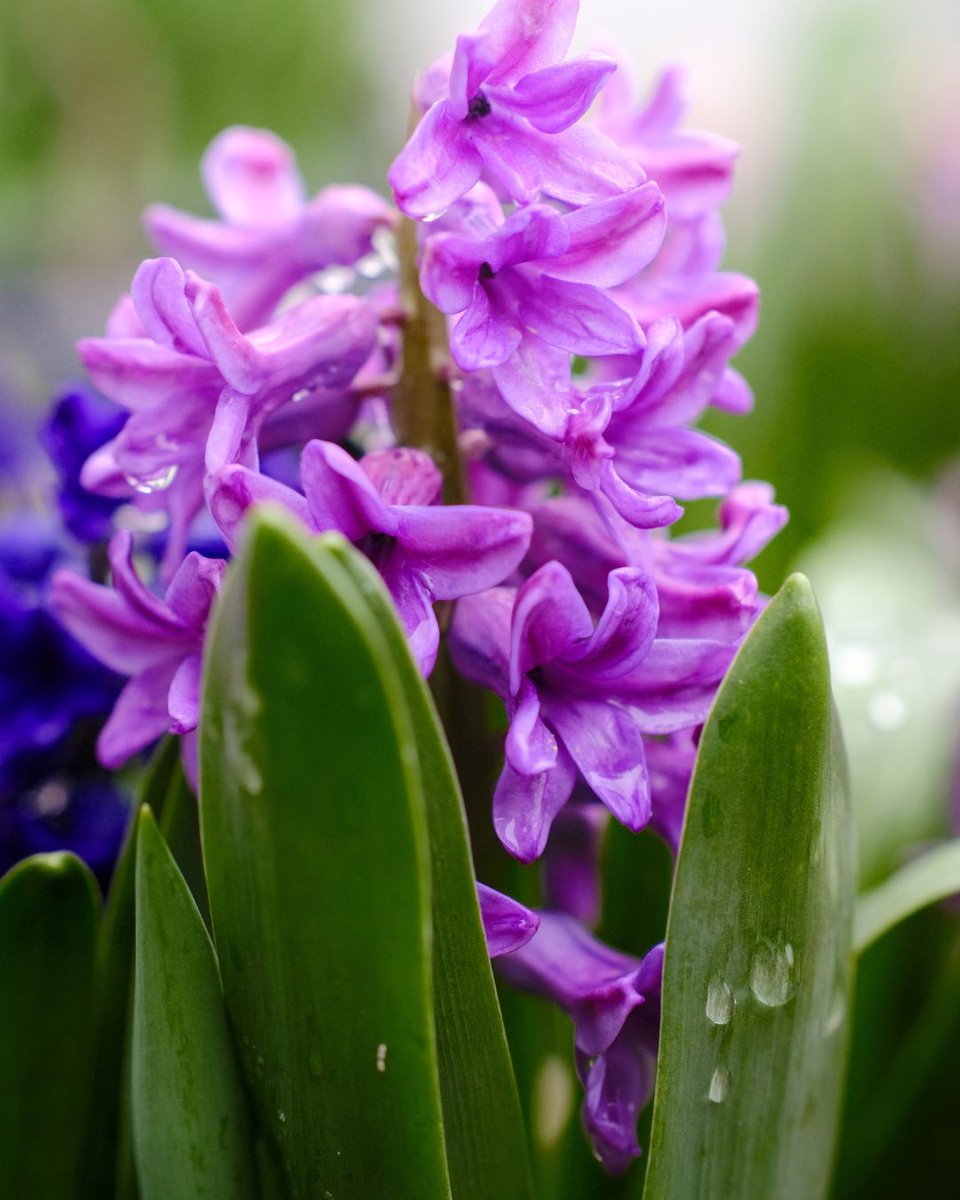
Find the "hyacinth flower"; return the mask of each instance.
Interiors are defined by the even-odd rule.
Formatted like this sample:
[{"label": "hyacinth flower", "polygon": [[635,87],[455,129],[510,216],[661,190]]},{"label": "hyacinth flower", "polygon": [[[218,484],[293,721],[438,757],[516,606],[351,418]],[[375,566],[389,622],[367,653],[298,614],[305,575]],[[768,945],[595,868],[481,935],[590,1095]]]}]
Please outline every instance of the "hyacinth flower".
[{"label": "hyacinth flower", "polygon": [[509,897],[481,883],[477,883],[477,894],[484,931],[490,957],[495,958],[512,953],[527,944],[539,928],[540,915]]},{"label": "hyacinth flower", "polygon": [[642,182],[643,174],[622,150],[596,130],[578,123],[616,65],[603,55],[587,55],[563,62],[574,31],[578,0],[499,0],[474,34],[460,35],[452,61],[435,65],[422,81],[419,93],[428,110],[387,175],[400,208],[407,215],[421,219],[441,213],[482,178],[506,200],[528,203],[541,192],[574,205],[619,193]]},{"label": "hyacinth flower", "polygon": [[[420,276],[425,294],[443,313],[460,314],[454,325],[450,345],[454,359],[465,372],[491,367],[506,402],[536,425],[553,433],[565,418],[560,399],[537,375],[541,358],[553,347],[571,355],[639,355],[645,341],[634,319],[604,291],[633,276],[656,254],[665,223],[660,192],[652,183],[607,200],[563,214],[546,205],[527,205],[503,220],[498,207],[474,207],[471,232],[439,232],[426,239]],[[490,215],[484,230],[477,214]],[[516,361],[523,350],[532,363]]]},{"label": "hyacinth flower", "polygon": [[596,625],[565,566],[553,561],[538,569],[515,594],[505,589],[460,603],[452,630],[452,649],[457,666],[469,678],[498,692],[507,704],[511,725],[506,741],[506,762],[494,795],[494,824],[506,849],[526,863],[542,854],[553,818],[571,795],[577,772],[619,821],[636,832],[650,821],[651,809],[643,734],[665,734],[703,721],[715,687],[732,657],[732,646],[707,639],[655,639],[659,610],[652,578],[637,568],[621,568],[609,573],[607,603]]},{"label": "hyacinth flower", "polygon": [[338,446],[314,440],[304,448],[301,463],[302,495],[238,465],[224,470],[213,480],[211,508],[228,541],[235,542],[242,517],[252,504],[273,500],[292,510],[313,533],[336,529],[364,550],[377,567],[391,593],[408,636],[411,650],[424,676],[432,672],[439,644],[439,627],[432,607],[436,600],[450,600],[484,590],[508,577],[525,555],[532,525],[526,513],[464,505],[446,507],[437,504],[443,477],[426,454],[412,450],[397,450],[368,454],[358,463]]},{"label": "hyacinth flower", "polygon": [[640,961],[597,942],[573,917],[554,911],[541,911],[538,930],[525,946],[501,959],[499,965],[507,980],[546,996],[566,1010],[573,1020],[577,1071],[584,1088],[583,1125],[607,1171],[621,1173],[640,1152],[636,1137],[636,1123],[653,1087],[660,1016],[660,996],[664,951],[663,945],[656,946]]},{"label": "hyacinth flower", "polygon": [[[163,600],[152,594],[134,569],[132,536],[126,531],[117,532],[108,547],[113,587],[96,584],[69,571],[57,572],[52,581],[51,601],[59,618],[76,639],[112,669],[129,677],[97,742],[99,760],[105,767],[116,768],[168,731],[192,736],[199,720],[200,684],[204,636],[210,609],[221,584],[227,563],[190,552],[171,580]],[[195,736],[184,739],[184,764],[195,779]]]},{"label": "hyacinth flower", "polygon": [[309,200],[291,147],[269,131],[237,126],[224,131],[210,145],[202,158],[201,171],[205,189],[221,220],[199,219],[164,205],[152,205],[143,216],[147,232],[160,251],[216,285],[239,329],[247,331],[267,323],[284,294],[301,280],[332,265],[349,266],[372,252],[375,231],[392,227],[396,213],[374,192],[358,185],[328,185]]}]

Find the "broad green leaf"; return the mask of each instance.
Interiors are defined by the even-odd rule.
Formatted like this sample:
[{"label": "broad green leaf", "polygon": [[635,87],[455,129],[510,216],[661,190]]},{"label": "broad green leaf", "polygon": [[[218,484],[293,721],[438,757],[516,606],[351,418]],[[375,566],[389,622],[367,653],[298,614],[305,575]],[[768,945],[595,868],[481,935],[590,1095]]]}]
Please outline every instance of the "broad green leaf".
[{"label": "broad green leaf", "polygon": [[99,911],[99,889],[88,868],[70,853],[51,853],[28,858],[10,870],[0,883],[0,1196],[63,1200],[79,1195],[92,1080],[93,1044],[91,1028],[95,999],[95,942]]},{"label": "broad green leaf", "polygon": [[530,1176],[522,1116],[479,912],[465,816],[456,773],[433,701],[410,655],[407,642],[385,588],[370,563],[340,537],[327,534],[312,547],[317,565],[345,597],[353,587],[358,593],[356,603],[368,605],[392,653],[413,726],[426,804],[432,884],[434,995],[445,1137],[452,1193],[475,1200],[520,1200],[530,1194]]},{"label": "broad green leaf", "polygon": [[859,954],[898,923],[923,908],[960,892],[960,839],[933,848],[905,866],[878,886],[858,897],[855,910],[854,933],[854,950]]},{"label": "broad green leaf", "polygon": [[255,1172],[248,1116],[228,1023],[214,952],[198,909],[148,807],[139,816],[136,870],[136,948],[131,1085],[134,1144],[138,1179],[144,1200],[193,1200],[204,1197],[238,1200],[253,1196]]},{"label": "broad green leaf", "polygon": [[834,1154],[847,1044],[847,1015],[852,983],[851,922],[856,869],[841,744],[832,711],[825,639],[812,592],[803,576],[792,576],[762,614],[723,683],[703,733],[689,800],[668,925],[661,1044],[645,1200],[816,1200],[826,1193]]},{"label": "broad green leaf", "polygon": [[201,824],[211,913],[227,1001],[261,1125],[269,1134],[294,1194],[432,1199],[448,1197],[431,993],[429,865],[422,793],[412,729],[391,653],[369,611],[333,589],[312,558],[307,535],[282,513],[256,513],[215,614],[207,658],[201,738]]}]

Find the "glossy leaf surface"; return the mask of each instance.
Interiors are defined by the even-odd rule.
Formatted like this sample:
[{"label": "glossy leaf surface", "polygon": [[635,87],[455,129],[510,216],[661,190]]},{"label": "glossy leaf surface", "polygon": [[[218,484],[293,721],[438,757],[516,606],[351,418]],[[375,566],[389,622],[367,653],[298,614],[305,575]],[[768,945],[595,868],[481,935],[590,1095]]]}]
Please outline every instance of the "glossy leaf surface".
[{"label": "glossy leaf surface", "polygon": [[523,1121],[479,912],[463,804],[452,759],[430,693],[416,668],[387,593],[374,569],[340,537],[327,535],[315,544],[316,562],[345,596],[353,586],[359,592],[356,603],[368,605],[391,651],[407,705],[416,742],[426,806],[432,883],[434,990],[446,1146],[453,1194],[479,1200],[501,1200],[506,1196],[520,1200],[531,1192]]},{"label": "glossy leaf surface", "polygon": [[369,612],[332,588],[313,560],[307,535],[279,512],[256,513],[216,614],[207,660],[201,740],[201,817],[210,909],[228,1004],[261,1128],[267,1132],[294,1195],[448,1198],[431,993],[429,869],[423,802],[413,735],[391,653]]},{"label": "glossy leaf surface", "polygon": [[70,853],[50,853],[27,859],[13,867],[0,882],[0,1196],[69,1199],[79,1194],[83,1145],[90,1103],[95,995],[95,946],[99,909],[99,889],[88,868]]},{"label": "glossy leaf surface", "polygon": [[228,1024],[214,952],[199,912],[149,809],[144,808],[139,817],[136,872],[136,938],[131,1087],[134,1143],[138,1179],[143,1200],[191,1200],[199,1196],[231,1200],[254,1196],[255,1175],[247,1110]]},{"label": "glossy leaf surface", "polygon": [[794,575],[765,610],[737,656],[704,729],[689,801],[668,926],[661,1045],[646,1200],[815,1200],[826,1193],[836,1141],[847,1040],[847,1017],[852,981],[851,923],[856,868],[842,750],[832,714],[826,646],[819,614],[807,580]]}]

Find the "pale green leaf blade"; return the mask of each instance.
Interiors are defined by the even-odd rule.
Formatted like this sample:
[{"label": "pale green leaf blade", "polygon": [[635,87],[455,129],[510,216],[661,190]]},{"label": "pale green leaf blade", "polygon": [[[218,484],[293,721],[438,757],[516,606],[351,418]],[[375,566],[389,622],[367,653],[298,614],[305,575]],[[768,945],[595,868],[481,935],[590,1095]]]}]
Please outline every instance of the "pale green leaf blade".
[{"label": "pale green leaf blade", "polygon": [[381,580],[369,562],[340,537],[329,534],[315,543],[316,560],[323,571],[344,570],[360,594],[357,603],[367,603],[392,653],[412,721],[424,790],[431,864],[432,888],[434,985],[445,1138],[453,1194],[477,1200],[522,1199],[530,1194],[531,1182],[523,1120],[479,912],[465,814],[454,766],[433,700],[410,655],[406,639]]},{"label": "pale green leaf blade", "polygon": [[37,855],[14,866],[0,882],[0,1197],[48,1197],[66,1200],[82,1194],[82,1149],[88,1121],[93,1061],[92,1023],[95,1006],[95,945],[100,903],[98,885],[85,865],[70,853]]},{"label": "pale green leaf blade", "polygon": [[216,1200],[243,1200],[255,1196],[253,1146],[247,1108],[226,1013],[214,952],[196,904],[148,808],[142,810],[138,824],[136,875],[136,937],[131,1086],[134,1147],[139,1185],[144,1200],[193,1200],[201,1196]]},{"label": "pale green leaf blade", "polygon": [[231,1019],[240,1037],[244,1070],[258,1110],[294,1194],[432,1199],[448,1198],[431,995],[429,869],[416,748],[392,656],[370,614],[334,590],[315,565],[306,533],[280,512],[255,513],[215,616],[207,661],[201,734],[201,824],[211,914]]},{"label": "pale green leaf blade", "polygon": [[854,946],[857,954],[863,953],[870,945],[900,922],[919,910],[960,892],[960,838],[932,848],[896,872],[881,884],[859,896],[856,903],[854,926]]},{"label": "pale green leaf blade", "polygon": [[856,866],[842,752],[832,710],[825,639],[808,581],[794,575],[761,615],[721,688],[703,734],[691,792],[668,925],[661,1045],[645,1200],[817,1200],[826,1193],[835,1148],[847,1044],[847,1014],[852,983],[851,925]]}]

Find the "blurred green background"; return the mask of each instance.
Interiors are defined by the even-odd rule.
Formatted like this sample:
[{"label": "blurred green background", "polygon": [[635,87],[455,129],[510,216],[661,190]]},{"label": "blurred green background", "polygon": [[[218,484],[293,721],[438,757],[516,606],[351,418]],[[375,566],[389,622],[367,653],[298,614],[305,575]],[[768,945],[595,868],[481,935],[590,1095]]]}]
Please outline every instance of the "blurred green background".
[{"label": "blurred green background", "polygon": [[[713,4],[700,0],[623,15],[612,2],[585,0],[581,16],[583,46],[604,26],[636,54],[643,89],[659,63],[690,61],[694,120],[743,143],[741,186],[728,204],[729,267],[756,276],[764,292],[761,329],[738,363],[757,393],[750,418],[711,417],[710,427],[742,453],[746,476],[772,480],[792,522],[758,563],[761,580],[770,591],[798,561],[809,571],[824,607],[858,810],[863,883],[874,884],[925,842],[949,832],[960,707],[960,10],[956,2]],[[309,187],[353,179],[379,188],[407,121],[409,79],[483,14],[481,4],[358,0],[6,0],[0,7],[0,388],[6,401],[39,411],[58,380],[77,373],[71,341],[100,329],[110,306],[149,247],[139,228],[139,212],[155,199],[206,212],[196,166],[204,147],[223,126],[241,122],[273,128],[296,147]],[[960,946],[952,913],[924,913],[869,953],[861,974],[848,1116],[837,1196],[955,1195],[953,1151],[960,1115]],[[605,1193],[587,1161],[573,1175]]]}]

